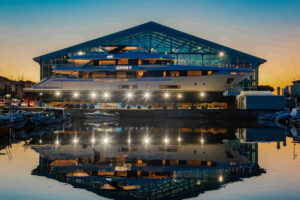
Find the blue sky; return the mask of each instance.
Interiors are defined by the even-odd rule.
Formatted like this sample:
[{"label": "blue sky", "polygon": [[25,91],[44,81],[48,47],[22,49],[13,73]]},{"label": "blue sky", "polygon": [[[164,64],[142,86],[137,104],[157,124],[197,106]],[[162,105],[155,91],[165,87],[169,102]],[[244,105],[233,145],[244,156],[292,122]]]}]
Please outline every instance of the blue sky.
[{"label": "blue sky", "polygon": [[[154,21],[221,44],[267,59],[269,61],[261,67],[262,83],[270,84],[275,81],[285,82],[294,78],[300,77],[299,73],[290,73],[278,80],[283,71],[281,66],[286,65],[292,72],[299,68],[300,63],[294,55],[299,50],[300,32],[300,0],[271,0],[265,1],[253,0],[249,1],[243,0],[229,0],[225,1],[217,0],[204,1],[200,0],[145,1],[141,0],[102,1],[76,0],[33,0],[29,1],[23,0],[0,0],[0,57],[0,75],[17,76],[15,72],[6,71],[8,65],[19,74],[24,74],[25,78],[39,80],[39,72],[38,65],[32,61],[33,57],[105,35],[149,21]],[[271,70],[275,73],[273,78],[266,73]],[[23,65],[22,70],[19,65]]]}]

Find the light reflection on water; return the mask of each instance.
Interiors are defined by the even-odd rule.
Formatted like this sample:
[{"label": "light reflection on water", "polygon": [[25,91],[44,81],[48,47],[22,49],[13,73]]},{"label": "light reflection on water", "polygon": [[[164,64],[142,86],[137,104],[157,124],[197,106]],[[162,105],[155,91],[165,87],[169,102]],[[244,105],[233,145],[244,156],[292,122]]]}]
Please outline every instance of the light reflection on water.
[{"label": "light reflection on water", "polygon": [[235,122],[229,123],[219,122],[184,120],[123,120],[104,124],[91,121],[79,121],[69,125],[54,125],[28,130],[12,130],[12,137],[2,138],[0,160],[1,167],[0,176],[0,199],[100,199],[104,198],[115,199],[183,199],[187,198],[230,199],[242,198],[247,199],[272,197],[279,200],[285,197],[296,200],[299,195],[297,189],[300,183],[299,166],[299,144],[293,142],[292,138],[287,136],[287,131],[281,128],[260,126],[254,122]]}]

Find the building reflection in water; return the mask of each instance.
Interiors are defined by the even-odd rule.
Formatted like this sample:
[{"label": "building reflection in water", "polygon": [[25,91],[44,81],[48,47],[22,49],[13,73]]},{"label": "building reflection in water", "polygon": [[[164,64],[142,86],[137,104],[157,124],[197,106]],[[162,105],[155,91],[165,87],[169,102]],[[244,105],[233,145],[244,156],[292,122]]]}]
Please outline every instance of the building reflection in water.
[{"label": "building reflection in water", "polygon": [[49,135],[36,135],[31,141],[34,150],[40,154],[39,166],[33,170],[33,174],[47,177],[71,184],[75,187],[83,188],[109,198],[136,199],[179,199],[196,196],[206,191],[218,189],[225,184],[260,175],[265,171],[258,166],[258,143],[253,141],[248,142],[242,137],[245,130],[232,127],[228,128],[210,128],[205,125],[194,127],[174,122],[157,124],[134,123],[106,124],[85,123],[61,130]]}]

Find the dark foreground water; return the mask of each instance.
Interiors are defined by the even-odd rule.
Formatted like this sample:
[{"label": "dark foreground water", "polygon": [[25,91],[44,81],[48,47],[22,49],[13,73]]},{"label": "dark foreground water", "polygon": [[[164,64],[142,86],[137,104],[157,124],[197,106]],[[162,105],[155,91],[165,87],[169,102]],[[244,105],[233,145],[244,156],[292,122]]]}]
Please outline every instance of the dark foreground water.
[{"label": "dark foreground water", "polygon": [[175,120],[122,120],[122,121],[104,124],[91,121],[75,122],[70,125],[55,125],[17,130],[12,129],[9,137],[1,133],[0,168],[0,200],[28,199],[32,200],[77,199],[212,199],[300,199],[300,144],[296,142],[297,138],[293,137],[288,129],[278,128],[274,124],[262,125],[250,121],[232,122]]}]

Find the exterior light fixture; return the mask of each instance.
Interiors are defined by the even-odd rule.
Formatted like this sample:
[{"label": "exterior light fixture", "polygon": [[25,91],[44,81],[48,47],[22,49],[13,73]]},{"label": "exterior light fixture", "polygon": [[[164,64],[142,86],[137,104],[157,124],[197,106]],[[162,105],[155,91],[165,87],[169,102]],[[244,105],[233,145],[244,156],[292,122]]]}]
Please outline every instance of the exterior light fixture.
[{"label": "exterior light fixture", "polygon": [[91,143],[94,144],[96,140],[95,139],[93,136],[91,139]]},{"label": "exterior light fixture", "polygon": [[57,97],[61,95],[60,91],[56,91],[55,93],[55,97],[56,95]]},{"label": "exterior light fixture", "polygon": [[144,142],[145,144],[149,144],[150,143],[150,139],[147,137],[145,137]]},{"label": "exterior light fixture", "polygon": [[42,140],[40,138],[39,143],[40,144],[42,144]]},{"label": "exterior light fixture", "polygon": [[76,137],[74,137],[73,142],[75,144],[77,144],[78,140]]},{"label": "exterior light fixture", "polygon": [[107,92],[106,91],[103,95],[105,99],[109,98],[109,93]]},{"label": "exterior light fixture", "polygon": [[91,92],[91,97],[94,98],[96,97],[96,93],[94,91],[92,94]]},{"label": "exterior light fixture", "polygon": [[201,137],[200,142],[203,146],[204,142],[204,139],[202,138]]},{"label": "exterior light fixture", "polygon": [[182,139],[180,138],[182,137],[178,137],[177,140],[179,142],[181,142]]},{"label": "exterior light fixture", "polygon": [[76,54],[81,55],[85,54],[84,53],[83,51],[80,51]]},{"label": "exterior light fixture", "polygon": [[106,144],[110,141],[109,140],[106,136],[103,141],[104,144]]},{"label": "exterior light fixture", "polygon": [[164,143],[167,144],[169,143],[169,139],[167,137],[164,139]]},{"label": "exterior light fixture", "polygon": [[223,57],[225,55],[223,51],[219,52],[219,57]]},{"label": "exterior light fixture", "polygon": [[149,92],[145,92],[144,94],[144,98],[147,99],[149,99],[151,95],[150,94]]},{"label": "exterior light fixture", "polygon": [[74,99],[75,98],[79,97],[79,93],[78,92],[74,92],[73,95]]},{"label": "exterior light fixture", "polygon": [[128,144],[132,143],[131,142],[131,139],[129,137],[128,139]]},{"label": "exterior light fixture", "polygon": [[133,93],[132,92],[128,92],[126,96],[127,96],[128,99],[131,99],[133,97]]},{"label": "exterior light fixture", "polygon": [[200,95],[202,97],[206,96],[205,95],[205,92],[201,92]]},{"label": "exterior light fixture", "polygon": [[182,94],[178,94],[177,97],[179,99],[183,98],[182,97]]},{"label": "exterior light fixture", "polygon": [[222,175],[221,174],[218,178],[218,180],[219,182],[223,182],[224,179]]},{"label": "exterior light fixture", "polygon": [[59,145],[59,141],[58,138],[55,142],[56,145]]},{"label": "exterior light fixture", "polygon": [[170,94],[166,92],[164,95],[164,98],[167,99],[168,99],[170,95],[168,95]]}]

